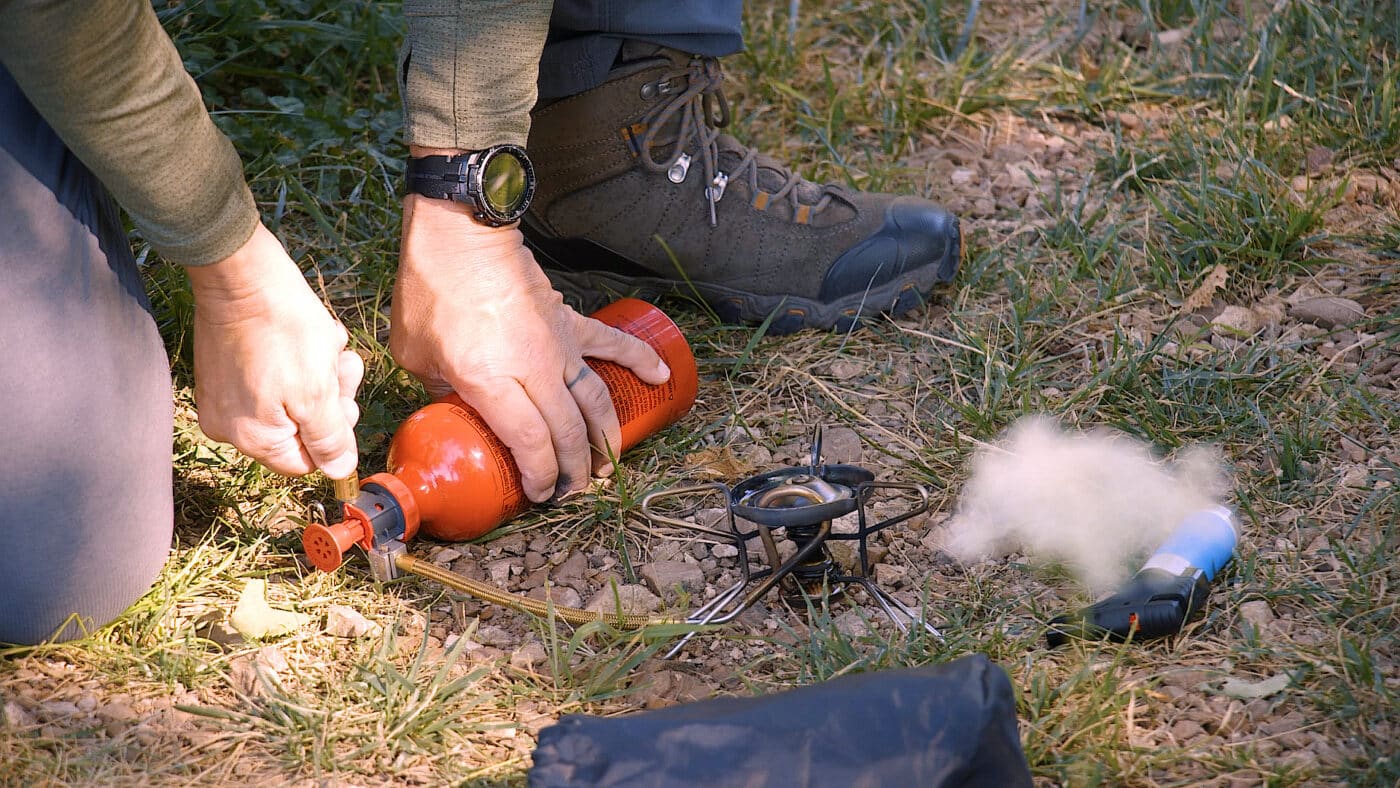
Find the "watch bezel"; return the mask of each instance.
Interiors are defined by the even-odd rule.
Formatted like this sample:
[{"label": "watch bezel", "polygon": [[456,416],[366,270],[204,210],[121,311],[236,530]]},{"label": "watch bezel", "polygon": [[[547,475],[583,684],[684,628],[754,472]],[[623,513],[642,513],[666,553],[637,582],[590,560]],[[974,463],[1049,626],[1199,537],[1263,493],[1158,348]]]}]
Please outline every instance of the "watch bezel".
[{"label": "watch bezel", "polygon": [[[467,205],[476,221],[489,226],[501,226],[515,223],[527,212],[537,188],[534,167],[523,147],[512,144],[502,144],[452,156],[438,155],[410,158],[405,175],[409,192],[436,199],[447,199]],[[525,187],[518,204],[514,209],[501,210],[486,197],[483,182],[484,173],[488,164],[501,154],[515,159],[524,169]]]},{"label": "watch bezel", "polygon": [[[527,210],[532,200],[536,184],[533,166],[525,152],[521,146],[510,144],[495,145],[474,153],[475,159],[468,167],[469,191],[475,198],[476,206],[479,213],[478,218],[490,221],[497,226],[512,223],[519,220]],[[493,206],[487,197],[483,181],[484,173],[490,161],[501,155],[506,155],[518,160],[524,171],[525,186],[517,208],[512,211],[502,211]]]}]

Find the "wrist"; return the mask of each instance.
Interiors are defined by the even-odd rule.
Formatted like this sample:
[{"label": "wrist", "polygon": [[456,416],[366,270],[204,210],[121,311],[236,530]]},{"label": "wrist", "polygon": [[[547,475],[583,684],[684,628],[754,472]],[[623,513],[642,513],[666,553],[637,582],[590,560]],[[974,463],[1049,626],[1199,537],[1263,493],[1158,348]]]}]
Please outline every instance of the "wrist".
[{"label": "wrist", "polygon": [[295,274],[295,279],[304,282],[299,269],[286,253],[279,240],[260,222],[248,240],[231,255],[214,263],[186,268],[196,307],[206,309],[246,303],[265,294],[269,288],[284,286],[279,284]]}]

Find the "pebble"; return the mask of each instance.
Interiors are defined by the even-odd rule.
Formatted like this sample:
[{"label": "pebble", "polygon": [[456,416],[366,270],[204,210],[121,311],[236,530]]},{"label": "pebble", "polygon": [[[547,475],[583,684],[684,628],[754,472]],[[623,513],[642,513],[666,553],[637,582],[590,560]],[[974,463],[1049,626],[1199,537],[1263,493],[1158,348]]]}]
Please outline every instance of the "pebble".
[{"label": "pebble", "polygon": [[494,560],[490,562],[485,566],[491,582],[499,587],[504,587],[508,582],[512,573],[512,569],[516,562],[516,559],[507,557]]},{"label": "pebble", "polygon": [[641,576],[651,590],[668,600],[675,599],[680,592],[699,593],[704,590],[704,572],[694,565],[679,561],[651,561],[651,563],[641,565]]},{"label": "pebble", "polygon": [[587,590],[587,580],[588,565],[587,558],[581,553],[573,552],[565,560],[557,565],[550,573],[549,577],[555,584],[569,586],[582,593]]},{"label": "pebble", "polygon": [[832,426],[823,430],[822,439],[822,450],[823,460],[828,463],[847,464],[856,464],[860,462],[863,452],[863,441],[855,431],[847,427],[841,426]]},{"label": "pebble", "polygon": [[1255,638],[1263,636],[1267,632],[1268,626],[1275,618],[1275,617],[1267,601],[1261,600],[1254,600],[1241,604],[1239,609],[1243,632],[1247,638],[1252,631]]},{"label": "pebble", "polygon": [[35,717],[16,701],[5,701],[3,708],[4,720],[8,729],[22,729],[31,727],[37,724]]},{"label": "pebble", "polygon": [[575,589],[565,586],[548,586],[548,596],[545,587],[541,585],[530,590],[527,597],[543,601],[547,599],[552,600],[556,606],[576,608],[580,606],[582,602],[581,595]]},{"label": "pebble", "polygon": [[1206,732],[1200,724],[1191,720],[1184,719],[1178,721],[1171,726],[1171,735],[1180,743],[1184,743],[1201,736],[1205,735]]},{"label": "pebble", "polygon": [[436,550],[430,557],[430,562],[436,565],[443,566],[448,566],[454,561],[462,557],[461,551],[448,547],[443,547]]},{"label": "pebble", "polygon": [[75,703],[68,701],[52,701],[41,705],[38,710],[39,716],[44,719],[49,721],[58,720],[77,715],[81,712]]},{"label": "pebble", "polygon": [[1343,436],[1340,440],[1340,447],[1344,455],[1353,463],[1364,463],[1367,459],[1367,452],[1366,447],[1359,442],[1347,436]]},{"label": "pebble", "polygon": [[523,563],[526,570],[532,572],[542,567],[547,563],[546,558],[542,553],[534,551],[529,551],[524,556]]},{"label": "pebble", "polygon": [[1357,301],[1332,295],[1301,300],[1292,304],[1290,310],[1293,317],[1297,320],[1327,328],[1332,328],[1339,325],[1349,325],[1366,317],[1365,311]]},{"label": "pebble", "polygon": [[528,670],[544,662],[547,658],[547,653],[543,645],[537,641],[530,641],[511,653],[510,661],[511,666],[519,670]]},{"label": "pebble", "polygon": [[871,634],[870,626],[857,610],[848,610],[837,616],[833,622],[839,632],[851,638],[861,638]]},{"label": "pebble", "polygon": [[1223,328],[1226,336],[1233,338],[1240,338],[1247,337],[1255,333],[1260,328],[1258,316],[1250,309],[1234,305],[1225,307],[1211,322],[1212,330],[1219,334]]},{"label": "pebble", "polygon": [[728,559],[737,557],[739,553],[738,549],[735,545],[726,543],[721,543],[711,546],[709,552],[715,559]]},{"label": "pebble", "polygon": [[608,614],[616,612],[619,606],[624,614],[642,614],[656,611],[660,606],[660,600],[643,585],[617,585],[615,594],[612,585],[599,590],[585,605],[586,610]]},{"label": "pebble", "polygon": [[332,604],[327,610],[326,632],[333,636],[347,638],[358,638],[366,636],[377,636],[382,630],[381,626],[371,621],[354,609],[344,605]]}]

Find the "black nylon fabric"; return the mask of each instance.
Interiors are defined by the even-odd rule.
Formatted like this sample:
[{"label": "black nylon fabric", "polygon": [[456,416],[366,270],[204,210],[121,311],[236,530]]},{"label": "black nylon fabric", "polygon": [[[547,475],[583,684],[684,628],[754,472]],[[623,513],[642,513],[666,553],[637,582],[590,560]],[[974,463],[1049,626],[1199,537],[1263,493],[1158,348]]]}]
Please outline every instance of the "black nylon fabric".
[{"label": "black nylon fabric", "polygon": [[923,787],[982,786],[1004,788],[1032,785],[1017,731],[1014,696],[1006,673],[981,654],[940,665],[854,675],[770,696],[751,698],[721,698],[614,718],[572,715],[541,731],[529,780],[531,788],[561,788],[565,786],[646,786],[656,788],[688,786],[919,786]]}]

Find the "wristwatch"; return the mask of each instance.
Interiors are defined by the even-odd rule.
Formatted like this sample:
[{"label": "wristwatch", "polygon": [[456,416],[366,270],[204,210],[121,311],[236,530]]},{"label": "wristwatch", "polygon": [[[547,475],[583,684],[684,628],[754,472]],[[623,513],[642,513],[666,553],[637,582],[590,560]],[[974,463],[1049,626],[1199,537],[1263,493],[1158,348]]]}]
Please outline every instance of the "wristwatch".
[{"label": "wristwatch", "polygon": [[521,146],[505,144],[453,156],[440,155],[409,158],[406,174],[407,187],[410,192],[432,198],[453,200],[468,205],[476,221],[491,226],[502,226],[516,221],[526,212],[536,188],[536,180],[533,166]]}]

